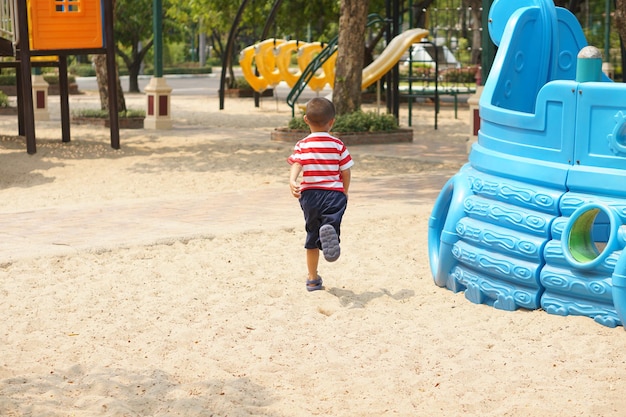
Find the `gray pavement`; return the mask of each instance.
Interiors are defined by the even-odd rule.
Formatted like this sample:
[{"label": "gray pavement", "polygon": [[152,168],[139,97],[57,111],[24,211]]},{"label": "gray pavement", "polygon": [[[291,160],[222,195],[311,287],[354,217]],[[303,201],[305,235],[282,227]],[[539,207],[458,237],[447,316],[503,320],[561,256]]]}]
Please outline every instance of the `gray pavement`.
[{"label": "gray pavement", "polygon": [[[141,244],[154,244],[202,236],[209,237],[213,235],[215,223],[226,224],[231,232],[284,225],[284,218],[287,213],[293,216],[293,201],[285,196],[285,187],[275,186],[244,193],[222,192],[200,197],[187,196],[183,199],[167,197],[134,201],[113,201],[104,206],[71,206],[0,213],[0,265],[20,259],[43,256],[71,254],[82,251],[98,251]],[[466,160],[465,142],[461,140],[433,140],[431,135],[417,134],[413,143],[377,145],[364,145],[352,148],[351,152],[356,155],[385,155],[396,158],[409,158],[431,162],[442,162],[459,165]],[[420,176],[377,177],[363,180],[367,184],[354,191],[368,198],[385,198],[391,195],[395,198],[416,200],[416,190],[424,190],[422,196],[424,202],[432,201],[451,173],[446,171]],[[186,100],[196,100],[191,96]]]}]

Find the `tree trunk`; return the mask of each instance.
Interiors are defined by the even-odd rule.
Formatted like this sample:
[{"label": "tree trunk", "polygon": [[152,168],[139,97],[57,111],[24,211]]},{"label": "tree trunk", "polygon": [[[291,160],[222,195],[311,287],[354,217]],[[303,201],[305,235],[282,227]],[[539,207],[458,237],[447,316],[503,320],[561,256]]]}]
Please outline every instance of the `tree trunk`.
[{"label": "tree trunk", "polygon": [[[101,110],[109,110],[109,100],[107,76],[107,62],[105,54],[92,55],[92,59],[95,69],[101,105]],[[127,111],[124,97],[119,78],[119,72],[116,65],[116,75],[118,94],[117,93],[118,101],[118,112]],[[113,10],[115,10],[116,0],[112,0],[112,4]]]},{"label": "tree trunk", "polygon": [[131,93],[133,92],[138,93],[140,92],[138,80],[141,68],[141,62],[132,65],[128,68],[129,72],[129,87],[128,91]]},{"label": "tree trunk", "polygon": [[150,48],[151,48],[155,39],[152,39],[144,46],[141,41],[133,46],[130,54],[127,54],[123,51],[117,50],[117,56],[121,57],[129,73],[129,85],[128,92],[140,92],[138,81],[138,77],[141,73],[145,57]]},{"label": "tree trunk", "polygon": [[[204,67],[206,63],[207,58],[206,55],[206,33],[202,32],[199,35],[199,42],[198,40],[199,48],[199,52],[198,59],[199,65],[200,67]],[[202,20],[200,26],[202,29]]]},{"label": "tree trunk", "polygon": [[[95,69],[102,110],[109,110],[109,98],[107,78],[106,54],[99,54],[97,55],[93,55],[93,61]],[[118,111],[122,112],[127,110],[119,76],[116,75],[117,83]]]},{"label": "tree trunk", "polygon": [[338,115],[349,114],[361,109],[361,94],[362,74],[364,62],[364,48],[369,0],[342,0],[340,8],[339,35],[333,100]]},{"label": "tree trunk", "polygon": [[622,82],[625,79],[624,74],[624,68],[626,68],[626,52],[624,48],[624,42],[626,42],[626,0],[615,0],[614,26],[616,27],[620,37],[621,54],[622,68]]},{"label": "tree trunk", "polygon": [[471,64],[473,65],[480,64],[481,60],[481,56],[480,55],[482,42],[481,37],[483,36],[490,36],[486,27],[485,30],[481,30],[482,24],[482,0],[465,0],[465,6],[471,8],[471,20],[470,24],[472,29],[472,43],[473,47],[471,53]]},{"label": "tree trunk", "polygon": [[616,0],[615,4],[615,11],[614,16],[615,26],[619,34],[622,39],[626,39],[626,0]]}]

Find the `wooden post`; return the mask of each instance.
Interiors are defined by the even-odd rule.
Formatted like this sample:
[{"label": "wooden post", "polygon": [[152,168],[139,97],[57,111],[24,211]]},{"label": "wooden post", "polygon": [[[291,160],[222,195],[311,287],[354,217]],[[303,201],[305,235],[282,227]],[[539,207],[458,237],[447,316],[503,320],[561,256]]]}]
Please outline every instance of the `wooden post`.
[{"label": "wooden post", "polygon": [[36,146],[32,90],[31,67],[31,57],[29,41],[29,36],[27,12],[27,0],[17,0],[17,6],[18,16],[19,42],[18,61],[19,59],[18,71],[18,75],[21,79],[21,90],[17,93],[22,95],[23,113],[23,124],[24,134],[26,138],[27,153],[32,154],[36,154]]}]

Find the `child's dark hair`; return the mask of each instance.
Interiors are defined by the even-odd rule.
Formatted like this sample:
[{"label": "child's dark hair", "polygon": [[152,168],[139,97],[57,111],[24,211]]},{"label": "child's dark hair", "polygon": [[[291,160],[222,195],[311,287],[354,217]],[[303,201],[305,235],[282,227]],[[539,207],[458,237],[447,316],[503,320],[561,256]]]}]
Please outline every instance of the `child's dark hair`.
[{"label": "child's dark hair", "polygon": [[329,100],[325,98],[319,97],[315,97],[308,102],[306,106],[306,110],[305,114],[309,122],[313,124],[318,126],[323,125],[331,121],[335,116],[335,108],[333,103]]}]

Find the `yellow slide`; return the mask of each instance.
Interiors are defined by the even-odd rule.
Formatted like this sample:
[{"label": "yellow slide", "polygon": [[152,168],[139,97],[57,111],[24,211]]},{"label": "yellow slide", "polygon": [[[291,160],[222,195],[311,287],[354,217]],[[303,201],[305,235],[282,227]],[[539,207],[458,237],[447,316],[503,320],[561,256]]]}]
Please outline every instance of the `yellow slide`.
[{"label": "yellow slide", "polygon": [[395,37],[383,51],[380,56],[363,70],[362,79],[362,89],[364,90],[382,77],[393,68],[413,43],[416,43],[428,35],[428,31],[424,29],[410,29]]}]

